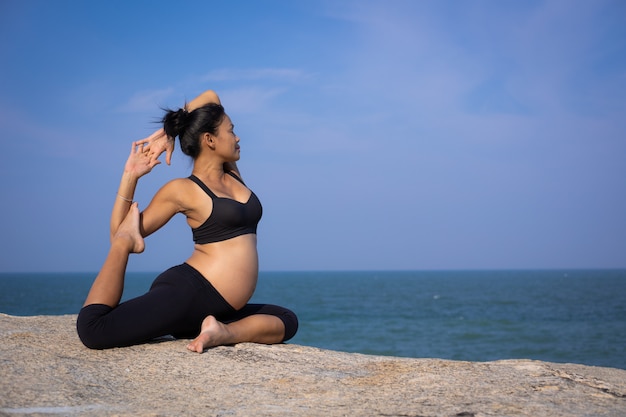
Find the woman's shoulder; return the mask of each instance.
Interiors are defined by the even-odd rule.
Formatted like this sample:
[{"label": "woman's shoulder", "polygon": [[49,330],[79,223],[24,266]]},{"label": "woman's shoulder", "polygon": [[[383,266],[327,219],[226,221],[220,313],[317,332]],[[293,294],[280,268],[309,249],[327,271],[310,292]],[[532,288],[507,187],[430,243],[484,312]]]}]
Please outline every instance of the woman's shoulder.
[{"label": "woman's shoulder", "polygon": [[195,183],[188,178],[177,178],[169,181],[160,188],[155,197],[156,200],[165,203],[169,203],[173,204],[177,207],[177,211],[185,213],[189,210],[194,208],[197,204],[202,191]]},{"label": "woman's shoulder", "polygon": [[185,194],[192,189],[193,182],[187,178],[177,178],[169,181],[162,186],[159,191],[159,194],[168,195],[178,197]]},{"label": "woman's shoulder", "polygon": [[188,178],[190,177],[185,177],[181,178],[176,178],[169,181],[163,185],[163,188],[171,188],[186,187],[194,183]]},{"label": "woman's shoulder", "polygon": [[169,181],[169,183],[179,185],[187,185],[191,183],[190,178],[188,177],[179,177],[181,178],[176,178]]}]

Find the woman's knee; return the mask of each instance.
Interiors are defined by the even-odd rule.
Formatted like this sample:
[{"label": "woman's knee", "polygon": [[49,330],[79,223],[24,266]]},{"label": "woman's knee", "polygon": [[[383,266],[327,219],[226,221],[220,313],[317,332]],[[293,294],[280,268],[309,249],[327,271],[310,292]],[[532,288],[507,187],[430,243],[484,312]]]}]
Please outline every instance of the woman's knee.
[{"label": "woman's knee", "polygon": [[285,333],[283,341],[286,341],[294,337],[297,332],[299,324],[296,314],[292,311],[283,307],[283,313],[279,316],[283,322],[285,326]]},{"label": "woman's knee", "polygon": [[76,324],[77,331],[80,341],[87,347],[93,349],[105,349],[111,347],[107,342],[103,320],[103,317],[113,309],[109,306],[101,304],[93,304],[83,307],[79,313]]}]

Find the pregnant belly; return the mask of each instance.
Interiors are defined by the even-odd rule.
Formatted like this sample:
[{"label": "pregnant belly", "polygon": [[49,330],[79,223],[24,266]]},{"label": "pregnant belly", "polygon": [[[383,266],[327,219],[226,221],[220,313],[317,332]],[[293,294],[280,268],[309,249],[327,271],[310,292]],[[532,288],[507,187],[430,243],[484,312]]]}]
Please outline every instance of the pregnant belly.
[{"label": "pregnant belly", "polygon": [[233,308],[240,309],[248,302],[255,290],[258,276],[258,254],[256,248],[256,235],[250,234],[240,236],[225,241],[201,245],[195,245],[195,249],[192,255],[186,262],[200,272],[220,293]]}]

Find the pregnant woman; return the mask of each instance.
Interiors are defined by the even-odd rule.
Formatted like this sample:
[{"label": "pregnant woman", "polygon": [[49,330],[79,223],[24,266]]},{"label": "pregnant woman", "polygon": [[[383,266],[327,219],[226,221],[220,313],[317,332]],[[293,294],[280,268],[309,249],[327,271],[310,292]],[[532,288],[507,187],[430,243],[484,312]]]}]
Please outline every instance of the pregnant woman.
[{"label": "pregnant woman", "polygon": [[[258,262],[256,229],[262,213],[261,202],[245,184],[236,164],[240,157],[239,139],[235,133],[233,124],[214,91],[207,91],[177,111],[168,110],[163,118],[163,127],[148,138],[133,143],[122,177],[111,216],[111,246],[106,259],[92,286],[77,320],[77,331],[82,342],[89,348],[100,349],[133,345],[164,335],[193,339],[187,346],[189,350],[201,353],[206,348],[243,342],[280,343],[294,336],[299,325],[295,314],[288,309],[268,304],[248,304],[257,284]],[[195,245],[190,257],[182,264],[168,269],[157,277],[146,294],[120,304],[124,285],[124,277],[129,255],[144,251],[143,238],[157,231],[177,213],[183,214],[191,228]],[[157,158],[165,151],[168,164],[176,136],[179,140],[181,151],[193,159],[192,176],[172,180],[159,189],[142,213],[133,199],[138,180],[160,163]]]}]

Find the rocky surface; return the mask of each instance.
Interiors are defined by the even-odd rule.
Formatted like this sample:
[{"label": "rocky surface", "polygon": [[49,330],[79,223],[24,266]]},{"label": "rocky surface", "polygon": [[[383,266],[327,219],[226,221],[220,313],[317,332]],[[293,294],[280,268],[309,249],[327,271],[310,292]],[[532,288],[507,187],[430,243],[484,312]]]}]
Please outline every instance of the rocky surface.
[{"label": "rocky surface", "polygon": [[511,360],[481,363],[428,359],[413,359],[343,353],[290,344],[270,346],[247,344],[211,349],[200,355],[186,351],[184,340],[170,340],[126,348],[96,351],[83,347],[75,333],[75,316],[14,317],[0,314],[0,415],[17,415],[164,416],[177,415],[220,416],[495,416],[626,416],[626,370],[524,360]]}]

